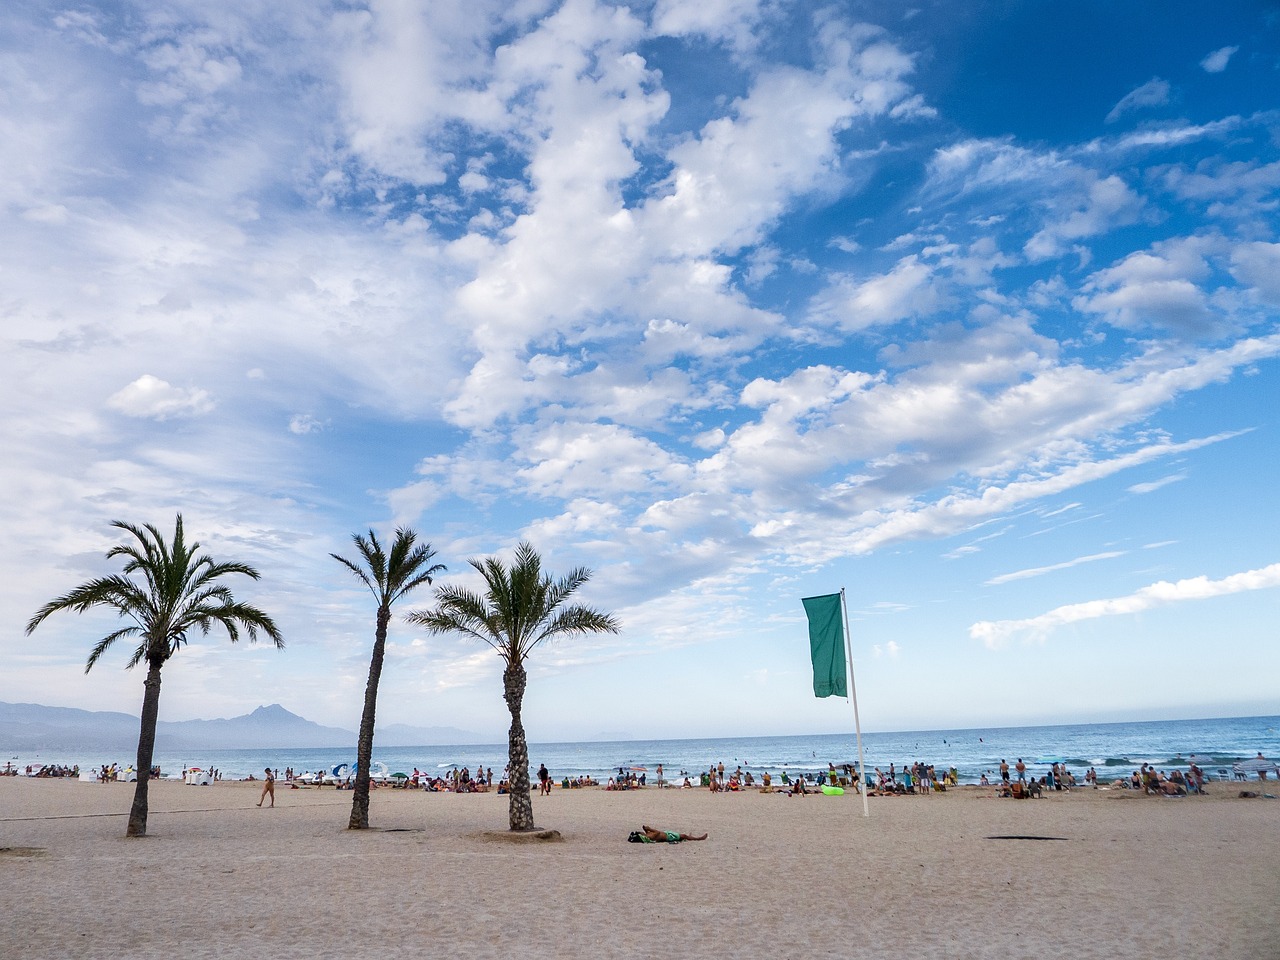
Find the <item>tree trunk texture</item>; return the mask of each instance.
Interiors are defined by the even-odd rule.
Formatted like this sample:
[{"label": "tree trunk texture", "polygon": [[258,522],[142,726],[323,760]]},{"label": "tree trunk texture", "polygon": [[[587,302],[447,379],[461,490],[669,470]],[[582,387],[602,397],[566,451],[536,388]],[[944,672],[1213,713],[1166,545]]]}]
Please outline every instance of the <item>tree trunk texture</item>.
[{"label": "tree trunk texture", "polygon": [[148,674],[144,684],[144,691],[136,765],[137,779],[134,797],[128,820],[126,837],[142,837],[146,835],[148,812],[148,785],[153,761],[161,682],[161,663],[149,661]]},{"label": "tree trunk texture", "polygon": [[508,666],[503,675],[504,694],[511,716],[511,724],[509,732],[509,815],[511,831],[531,831],[535,829],[530,792],[529,761],[526,737],[521,718],[522,701],[526,686],[527,674],[522,664],[517,663]]},{"label": "tree trunk texture", "polygon": [[383,606],[378,609],[376,633],[358,738],[357,753],[357,769],[354,786],[352,811],[348,825],[348,829],[367,829],[369,825],[370,773],[378,688],[384,660],[385,645],[390,617],[390,607]]}]

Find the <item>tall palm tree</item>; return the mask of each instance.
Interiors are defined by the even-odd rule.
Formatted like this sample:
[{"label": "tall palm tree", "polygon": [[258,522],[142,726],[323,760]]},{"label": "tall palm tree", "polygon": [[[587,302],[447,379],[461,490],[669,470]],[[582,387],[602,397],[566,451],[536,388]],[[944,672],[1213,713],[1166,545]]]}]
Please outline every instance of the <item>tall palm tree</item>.
[{"label": "tall palm tree", "polygon": [[378,687],[383,666],[387,634],[392,604],[418,586],[432,583],[432,577],[446,569],[442,564],[428,565],[435,554],[429,544],[416,545],[417,534],[409,528],[398,528],[388,557],[373,530],[366,536],[354,533],[353,540],[362,562],[358,563],[335,554],[330,555],[347,567],[370,591],[378,602],[375,637],[357,746],[357,770],[349,829],[367,829],[370,788],[370,772]]},{"label": "tall palm tree", "polygon": [[186,543],[182,515],[178,513],[171,543],[150,523],[141,528],[117,520],[111,525],[129,533],[137,542],[126,541],[109,549],[106,558],[125,557],[124,573],[90,580],[42,606],[25,628],[28,636],[51,614],[67,609],[81,614],[94,607],[108,607],[132,623],[103,637],[93,648],[86,665],[86,674],[110,646],[123,637],[136,637],[140,641],[127,666],[131,669],[145,659],[147,666],[136,766],[137,784],[127,826],[127,836],[145,836],[148,811],[148,782],[152,767],[163,665],[188,641],[188,633],[197,629],[205,636],[216,623],[225,628],[232,643],[238,640],[242,628],[253,642],[260,630],[281,649],[285,643],[272,619],[259,608],[235,600],[229,588],[218,581],[231,574],[243,574],[257,581],[260,575],[251,565],[235,562],[217,562],[199,553],[199,542]]},{"label": "tall palm tree", "polygon": [[559,581],[542,572],[540,555],[527,541],[517,545],[513,562],[509,568],[496,558],[468,561],[483,577],[487,587],[483,596],[460,587],[444,585],[436,590],[437,610],[412,612],[406,619],[435,633],[456,632],[481,640],[495,649],[504,662],[504,696],[512,719],[509,734],[509,817],[511,831],[535,830],[530,793],[528,748],[521,712],[527,677],[524,662],[532,650],[543,641],[566,634],[617,633],[620,626],[612,615],[579,605],[565,606],[572,594],[591,578],[591,570],[577,567]]}]

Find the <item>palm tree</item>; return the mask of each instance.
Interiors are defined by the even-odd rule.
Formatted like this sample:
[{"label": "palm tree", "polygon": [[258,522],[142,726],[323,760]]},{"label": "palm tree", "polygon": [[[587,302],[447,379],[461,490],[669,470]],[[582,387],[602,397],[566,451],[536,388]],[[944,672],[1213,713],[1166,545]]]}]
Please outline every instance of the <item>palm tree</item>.
[{"label": "palm tree", "polygon": [[397,528],[389,557],[371,529],[367,538],[359,534],[352,535],[363,564],[354,562],[335,554],[330,555],[350,569],[370,591],[378,602],[375,637],[357,746],[357,770],[349,829],[367,829],[370,787],[370,772],[378,687],[383,666],[387,634],[393,603],[423,583],[431,584],[433,576],[446,569],[442,564],[427,566],[435,554],[429,544],[415,545],[417,534],[409,528]]},{"label": "palm tree", "polygon": [[[235,600],[229,588],[217,581],[230,574],[243,574],[257,581],[260,575],[251,565],[234,562],[218,562],[199,554],[200,543],[186,543],[182,517],[178,513],[172,542],[167,545],[160,531],[150,523],[141,528],[117,520],[111,525],[132,535],[138,543],[126,541],[109,549],[106,558],[125,557],[124,573],[90,580],[42,606],[25,628],[28,636],[51,614],[67,609],[81,614],[95,607],[109,607],[131,623],[99,640],[88,657],[86,674],[117,639],[134,636],[140,641],[127,666],[131,669],[145,659],[147,666],[136,766],[137,784],[127,826],[127,836],[145,836],[148,811],[148,782],[152,767],[163,665],[188,641],[188,634],[196,629],[206,636],[215,623],[225,628],[232,643],[238,640],[242,628],[253,642],[260,630],[281,649],[285,643],[272,619],[259,608]],[[137,573],[143,582],[130,578]]]},{"label": "palm tree", "polygon": [[485,642],[497,651],[504,664],[504,696],[510,712],[509,757],[510,831],[535,830],[530,793],[528,748],[521,712],[527,677],[524,662],[536,645],[563,634],[618,633],[619,625],[613,616],[580,605],[564,606],[573,593],[591,578],[591,570],[579,567],[557,581],[542,572],[540,555],[527,541],[517,545],[513,564],[508,568],[497,558],[467,561],[483,576],[487,588],[483,596],[459,587],[445,585],[437,589],[438,610],[413,612],[406,619],[435,633],[457,632]]}]

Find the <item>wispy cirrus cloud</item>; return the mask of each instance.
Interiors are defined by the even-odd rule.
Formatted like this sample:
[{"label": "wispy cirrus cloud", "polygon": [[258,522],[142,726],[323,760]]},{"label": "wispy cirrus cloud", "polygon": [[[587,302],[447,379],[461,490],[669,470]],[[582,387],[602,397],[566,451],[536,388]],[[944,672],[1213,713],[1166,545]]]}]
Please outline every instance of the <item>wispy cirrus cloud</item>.
[{"label": "wispy cirrus cloud", "polygon": [[1026,569],[996,576],[985,581],[985,585],[998,585],[1014,581],[1036,577],[1088,563],[1124,556],[1127,551],[1107,551],[1077,558],[1055,564]]}]

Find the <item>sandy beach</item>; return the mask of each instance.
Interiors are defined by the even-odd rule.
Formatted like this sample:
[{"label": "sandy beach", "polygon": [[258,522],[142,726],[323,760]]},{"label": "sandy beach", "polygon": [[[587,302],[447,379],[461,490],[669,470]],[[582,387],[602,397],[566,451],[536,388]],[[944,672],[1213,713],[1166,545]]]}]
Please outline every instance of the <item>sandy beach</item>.
[{"label": "sandy beach", "polygon": [[[442,951],[473,956],[648,957],[756,954],[771,957],[1022,957],[1062,951],[1076,956],[1265,958],[1280,957],[1280,800],[1238,799],[1239,785],[1215,784],[1211,796],[1164,800],[1120,791],[1079,790],[1028,801],[993,799],[986,788],[963,788],[931,797],[873,798],[867,819],[856,796],[713,795],[704,790],[557,790],[548,798],[533,797],[538,827],[560,832],[559,840],[508,839],[506,797],[380,789],[373,794],[370,832],[347,832],[350,793],[280,786],[275,809],[257,808],[259,784],[225,782],[209,788],[153,781],[148,838],[131,841],[122,836],[134,785],[0,777],[0,933],[9,955],[25,957],[329,957]],[[648,846],[625,841],[642,824],[711,835],[706,842]]]}]

